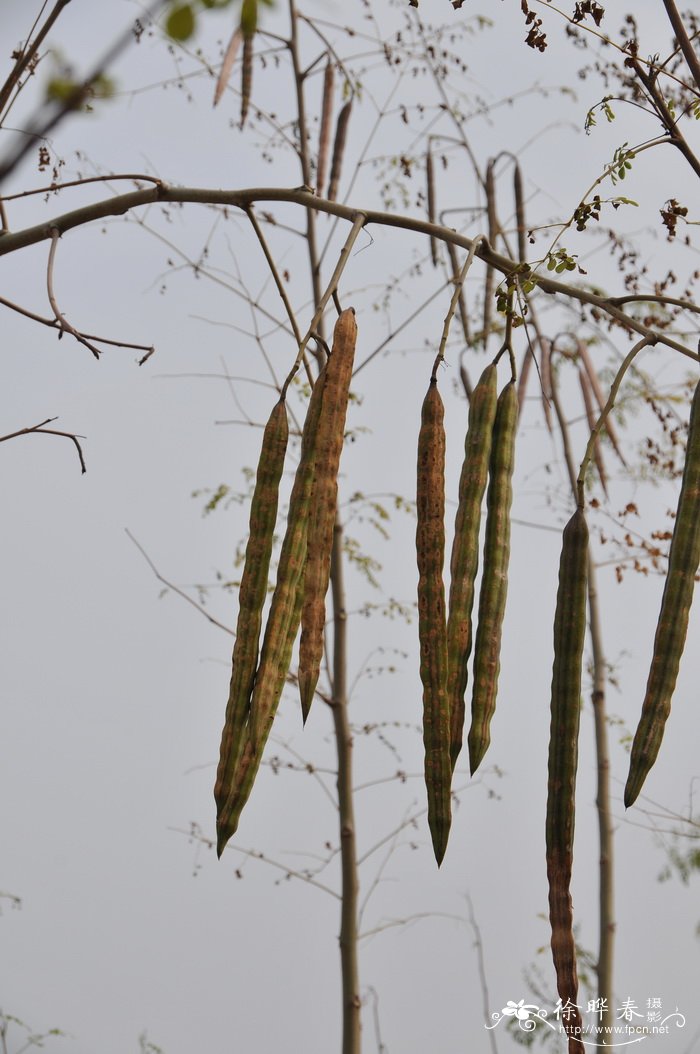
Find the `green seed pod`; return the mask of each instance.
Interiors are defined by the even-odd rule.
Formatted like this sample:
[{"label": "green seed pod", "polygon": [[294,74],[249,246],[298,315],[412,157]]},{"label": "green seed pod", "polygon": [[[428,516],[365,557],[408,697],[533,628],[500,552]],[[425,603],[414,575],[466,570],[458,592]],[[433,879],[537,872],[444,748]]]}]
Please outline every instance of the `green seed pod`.
[{"label": "green seed pod", "polygon": [[515,384],[512,380],[505,387],[498,400],[490,457],[490,479],[487,497],[487,515],[482,582],[480,592],[478,622],[474,653],[472,704],[472,720],[468,739],[471,774],[476,771],[490,743],[490,723],[495,710],[502,628],[505,612],[510,544],[510,513],[518,412],[518,398]]},{"label": "green seed pod", "polygon": [[288,437],[288,425],[285,401],[280,400],[273,409],[264,432],[249,520],[249,535],[239,593],[239,611],[232,663],[232,672],[215,789],[215,799],[220,810],[225,804],[232,787],[245,724],[248,718],[256,670],[263,609],[267,592],[268,576],[278,504],[279,486],[285,459]]},{"label": "green seed pod", "polygon": [[[581,687],[582,656],[585,637],[588,545],[588,530],[583,510],[578,508],[564,529],[559,572],[559,582],[554,623],[554,657],[551,696],[551,722],[549,752],[549,773],[546,824],[546,858],[548,879],[552,953],[557,979],[557,989],[562,1002],[576,1003],[578,985],[570,885],[572,868],[575,810],[575,788],[577,764]],[[571,1028],[582,1025],[577,1010],[568,1023]],[[583,1050],[582,1046],[570,1037],[570,1050]]]},{"label": "green seed pod", "polygon": [[423,719],[425,758],[425,778],[428,802],[428,820],[436,859],[439,867],[445,854],[451,821],[451,784],[449,707],[447,695],[447,636],[444,587],[443,581],[445,488],[444,481],[445,451],[444,408],[435,380],[432,379],[423,404],[418,446],[416,551],[419,574],[418,600],[420,654],[420,674],[423,687]]},{"label": "green seed pod", "polygon": [[479,553],[479,536],[482,501],[487,481],[493,426],[497,405],[496,368],[492,363],[484,371],[471,396],[464,457],[459,484],[459,497],[450,567],[451,577],[447,630],[448,646],[448,676],[447,689],[451,726],[451,763],[454,767],[462,746],[465,705],[464,700],[468,677],[467,664],[472,644],[471,616]]},{"label": "green seed pod", "polygon": [[291,661],[293,647],[299,624],[300,608],[299,597],[306,555],[308,517],[313,479],[316,440],[325,375],[323,370],[315,384],[308,408],[302,436],[301,455],[291,494],[286,529],[279,560],[276,582],[264,635],[260,658],[251,700],[250,715],[243,737],[232,787],[227,799],[218,801],[217,826],[217,852],[220,857],[226,844],[237,828],[241,811],[250,793],[279,702]]},{"label": "green seed pod", "polygon": [[634,803],[658,754],[676,683],[680,661],[686,639],[695,578],[700,562],[700,382],[695,390],[692,402],[685,461],[673,535],[670,548],[667,574],[655,637],[653,655],[640,719],[633,743],[624,797],[626,808]]},{"label": "green seed pod", "polygon": [[323,651],[323,633],[325,622],[325,599],[330,575],[331,555],[337,500],[337,479],[344,438],[346,416],[357,334],[354,309],[350,308],[342,312],[336,323],[331,354],[326,366],[326,378],[322,398],[316,445],[314,479],[311,497],[306,562],[303,587],[304,599],[301,622],[302,629],[300,645],[298,676],[303,718],[306,722],[317,684]]}]

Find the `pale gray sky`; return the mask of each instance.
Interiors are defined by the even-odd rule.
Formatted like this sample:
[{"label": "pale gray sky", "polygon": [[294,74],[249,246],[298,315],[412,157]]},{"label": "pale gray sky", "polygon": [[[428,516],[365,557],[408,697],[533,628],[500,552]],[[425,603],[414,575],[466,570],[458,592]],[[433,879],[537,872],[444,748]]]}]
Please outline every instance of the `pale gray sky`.
[{"label": "pale gray sky", "polygon": [[[262,771],[233,843],[220,860],[179,833],[195,821],[209,838],[214,830],[213,782],[229,677],[231,640],[157,582],[124,531],[132,531],[165,576],[185,587],[231,573],[233,554],[247,527],[247,505],[232,504],[206,519],[192,491],[225,483],[245,490],[242,469],[256,465],[259,429],[214,423],[243,416],[223,381],[162,375],[231,372],[234,392],[252,420],[265,420],[273,395],[245,378],[269,381],[245,302],[220,285],[169,266],[176,253],[131,221],[113,220],[67,234],[58,246],[54,285],[62,311],[84,331],[157,346],[157,354],[140,369],[131,350],[108,349],[97,364],[84,347],[3,310],[2,434],[59,414],[58,427],[81,433],[88,471],[83,478],[70,442],[32,435],[3,444],[2,683],[4,718],[0,740],[0,890],[21,897],[21,911],[1,903],[0,1008],[38,1029],[61,1028],[69,1038],[49,1040],[46,1049],[114,1054],[136,1049],[142,1031],[166,1053],[300,1050],[320,1054],[339,1049],[338,900],[242,855],[234,847],[257,850],[293,869],[304,869],[336,838],[334,809],[315,781],[302,773]],[[534,960],[555,990],[548,939],[544,836],[552,624],[561,526],[567,515],[563,467],[560,446],[546,435],[533,377],[521,428],[513,512],[515,525],[498,706],[485,776],[462,793],[444,865],[435,869],[425,818],[362,866],[363,893],[384,866],[362,924],[366,932],[416,914],[413,925],[387,928],[361,945],[365,1050],[377,1050],[369,990],[377,992],[382,1039],[391,1054],[451,1054],[488,1049],[467,893],[481,927],[492,1012],[530,995],[521,973]],[[51,142],[68,178],[77,171],[151,172],[189,186],[299,185],[301,175],[286,152],[261,160],[262,134],[238,131],[237,73],[219,109],[211,106],[214,81],[194,58],[170,53],[161,37],[145,37],[114,66],[119,98],[62,125]],[[538,84],[552,88],[469,125],[478,159],[521,148],[530,212],[538,223],[571,211],[616,147],[657,134],[635,113],[583,135],[584,115],[603,90],[573,73],[584,58],[565,45],[555,14],[547,16],[552,45],[544,56],[525,50],[518,5],[468,4],[458,14],[436,0],[424,0],[420,12],[458,21],[484,12],[497,23],[460,46],[470,71],[456,87],[490,101]],[[692,1054],[699,1040],[697,898],[677,881],[656,882],[665,860],[638,810],[625,818],[621,798],[628,760],[611,727],[617,866],[616,996],[680,1007],[688,1025],[654,1047],[664,1054]],[[348,423],[356,435],[343,454],[341,501],[356,493],[413,496],[419,412],[449,296],[447,292],[359,376]],[[358,734],[354,749],[357,784],[422,769],[416,626],[374,615],[350,622],[351,679],[364,665],[396,664],[396,673],[359,679],[350,710],[353,723],[387,723],[386,740]],[[360,360],[441,280],[419,240],[405,232],[376,229],[361,237],[343,281],[342,300],[357,307]],[[641,703],[663,580],[628,575],[620,588],[610,567],[601,571],[605,648],[621,686],[609,694],[609,710],[634,729]],[[663,749],[645,791],[671,810],[684,810],[697,765],[697,654],[686,654]],[[592,716],[587,699],[582,716],[573,908],[584,946],[596,950],[597,859]],[[379,594],[349,574],[349,609],[393,597],[410,606],[415,596],[414,520],[402,512],[392,515],[389,543],[355,518],[348,528],[383,564]],[[72,0],[52,36],[53,45],[84,70],[140,8],[124,0],[94,5]],[[628,231],[644,231],[668,196],[683,198],[688,182],[675,156],[656,151],[640,157],[622,191],[641,205],[614,215]],[[268,309],[280,313],[256,244],[242,218],[234,215],[212,233],[209,265],[230,284],[240,277]],[[425,802],[420,777],[358,791],[358,842],[364,854]],[[330,720],[318,701],[304,733],[292,692],[283,700],[270,752],[288,759],[283,743],[321,768],[335,764]],[[45,315],[48,242],[0,260],[3,295]],[[138,214],[184,252],[197,257],[217,218],[209,208],[189,207]],[[373,60],[350,126],[348,156],[358,157],[391,85]],[[310,317],[303,242],[281,229],[268,232],[304,324]],[[459,346],[441,383],[448,410],[448,496],[455,496],[466,418],[464,399],[453,393]],[[7,205],[16,229],[110,193],[99,186]],[[609,510],[635,500],[653,525],[676,503],[675,487],[647,488],[615,479]],[[413,149],[431,115],[381,124],[366,160]],[[288,121],[289,73],[256,68],[252,102]],[[455,153],[441,179],[441,206],[475,204],[474,178]],[[231,11],[207,16],[195,45],[215,64],[233,23]],[[11,0],[3,5],[4,54],[26,33],[27,4]],[[349,202],[376,207],[378,165],[363,164]],[[642,366],[665,382],[688,370],[667,351],[646,353]],[[363,24],[362,9],[328,2],[304,8],[328,22]],[[285,375],[296,349],[278,333],[264,340],[277,377]],[[429,81],[407,75],[393,103],[428,101]],[[236,597],[213,590],[206,603],[216,618],[235,625]],[[605,249],[585,260],[589,274],[619,290]],[[660,4],[646,3],[648,51],[662,48]],[[645,260],[675,259],[659,234],[641,237]],[[8,192],[42,184],[33,160],[13,175]],[[386,276],[403,277],[389,311],[375,310]],[[286,33],[286,8],[280,3],[263,17],[266,29]],[[406,10],[375,10],[389,31]],[[303,217],[280,206],[276,217],[300,230]],[[358,36],[338,48],[357,57],[366,47]],[[328,276],[344,231],[338,231],[324,265]],[[516,1048],[500,1026],[496,1033],[501,1054]],[[24,105],[36,103],[46,74],[40,73]],[[320,880],[336,890],[339,876],[333,863]],[[405,210],[417,214],[418,171]],[[486,360],[474,353],[467,366],[475,378]],[[310,90],[310,113],[318,112],[318,82]],[[412,261],[423,267],[420,280],[405,276]],[[312,61],[318,44],[309,36],[304,53]],[[647,417],[629,433],[637,445]],[[546,317],[553,333],[568,321]],[[699,632],[696,609],[688,640]]]}]

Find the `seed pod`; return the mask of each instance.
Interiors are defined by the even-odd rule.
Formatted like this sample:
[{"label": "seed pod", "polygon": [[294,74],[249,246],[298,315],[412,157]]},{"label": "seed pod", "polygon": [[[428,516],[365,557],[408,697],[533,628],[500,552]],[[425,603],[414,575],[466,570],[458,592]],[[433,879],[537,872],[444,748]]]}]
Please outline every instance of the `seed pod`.
[{"label": "seed pod", "polygon": [[[577,351],[596,398],[600,411],[604,409],[607,401],[603,393],[597,374],[586,345],[584,341],[577,341]],[[606,418],[604,429],[622,465],[627,468],[627,464],[622,452],[614,423],[610,414]]]},{"label": "seed pod", "polygon": [[347,132],[352,106],[352,99],[349,99],[342,108],[338,116],[334,144],[327,198],[332,202],[336,199],[347,137]]},{"label": "seed pod", "polygon": [[476,771],[490,743],[490,723],[495,710],[502,629],[506,603],[508,567],[510,551],[510,513],[518,412],[518,401],[515,383],[510,381],[499,397],[494,425],[489,468],[490,478],[487,499],[487,514],[482,581],[480,591],[478,622],[474,653],[472,704],[472,719],[468,739],[471,774]]},{"label": "seed pod", "polygon": [[244,33],[243,38],[242,64],[241,79],[241,99],[240,122],[239,128],[243,129],[247,117],[251,95],[252,87],[253,69],[254,37],[254,33]]},{"label": "seed pod", "polygon": [[236,831],[241,811],[250,793],[279,702],[289,667],[300,616],[300,588],[306,555],[307,527],[314,466],[315,446],[325,375],[323,370],[316,381],[308,407],[302,436],[301,455],[290,498],[287,525],[278,563],[277,578],[264,635],[260,658],[251,700],[249,719],[243,734],[241,747],[231,789],[227,799],[219,802],[217,818],[217,852],[220,857],[227,842]]},{"label": "seed pod", "polygon": [[425,756],[425,778],[428,802],[428,819],[435,856],[439,867],[445,853],[451,821],[450,785],[451,781],[449,707],[447,693],[447,634],[443,577],[445,489],[444,483],[445,447],[444,408],[434,377],[423,402],[418,448],[417,479],[417,519],[416,546],[419,575],[418,590],[418,604],[420,655],[420,674],[423,687],[423,721]]},{"label": "seed pod", "polygon": [[550,434],[553,432],[551,410],[552,387],[551,372],[551,344],[549,340],[545,338],[540,338],[539,341],[541,352],[541,363],[540,367],[541,381],[541,395],[542,407],[547,428]]},{"label": "seed pod", "polygon": [[525,263],[527,256],[525,209],[523,186],[520,166],[516,158],[514,165],[514,193],[516,217],[518,244],[518,257],[520,263]]},{"label": "seed pod", "polygon": [[[572,866],[575,811],[575,787],[577,766],[583,644],[585,639],[588,542],[588,530],[583,510],[578,508],[564,529],[559,571],[559,581],[554,622],[554,656],[551,695],[551,720],[548,769],[549,773],[546,824],[546,856],[548,880],[552,954],[557,978],[557,989],[562,1002],[576,1003],[578,985],[570,885]],[[582,1026],[577,1009],[566,1027]],[[570,1035],[569,1050],[583,1051],[583,1046]]]},{"label": "seed pod", "polygon": [[217,106],[229,81],[230,75],[242,41],[242,32],[239,24],[234,31],[231,37],[225,53],[216,86],[214,95],[213,106]]},{"label": "seed pod", "polygon": [[273,409],[264,432],[249,520],[249,535],[239,593],[239,610],[232,664],[232,672],[215,789],[215,799],[220,810],[225,804],[231,791],[244,728],[249,714],[256,669],[263,608],[267,594],[268,575],[278,503],[279,485],[283,469],[288,439],[288,425],[285,401],[280,400]]},{"label": "seed pod", "polygon": [[451,578],[447,629],[448,649],[448,671],[447,692],[451,726],[450,739],[451,764],[453,769],[462,746],[465,705],[464,700],[468,677],[467,664],[472,644],[471,616],[479,553],[479,536],[482,502],[487,480],[493,428],[497,405],[496,368],[492,363],[484,371],[471,396],[464,457],[459,484],[458,505],[450,567]]},{"label": "seed pod", "polygon": [[[496,210],[495,183],[494,169],[495,159],[488,162],[486,173],[486,186],[488,233],[489,244],[494,247],[499,231]],[[483,322],[483,347],[487,347],[491,331],[494,295],[494,281],[495,273],[493,267],[487,265],[484,286]]]},{"label": "seed pod", "polygon": [[519,374],[518,391],[519,412],[522,413],[524,403],[525,399],[529,375],[534,357],[533,352],[529,346],[524,352]]},{"label": "seed pod", "polygon": [[[426,158],[427,198],[428,216],[429,223],[436,223],[436,207],[433,158],[430,148],[428,147]],[[436,237],[430,236],[430,245],[431,259],[434,267],[438,266],[438,245]]]},{"label": "seed pod", "polygon": [[330,143],[331,120],[333,107],[334,77],[334,65],[329,58],[325,66],[320,128],[319,135],[319,147],[317,164],[316,183],[318,193],[322,194],[325,183],[327,165]]},{"label": "seed pod", "polygon": [[337,478],[344,437],[346,415],[357,334],[354,308],[343,310],[336,323],[331,354],[326,365],[326,378],[322,396],[321,411],[317,434],[314,478],[311,499],[306,562],[303,587],[304,595],[298,674],[303,720],[307,718],[317,684],[323,650],[323,633],[325,622],[325,598],[328,587],[337,499]]},{"label": "seed pod", "polygon": [[655,637],[653,655],[640,719],[632,747],[629,772],[624,794],[625,807],[629,807],[636,799],[659,751],[666,721],[669,715],[681,657],[686,639],[695,578],[700,562],[700,382],[692,400],[685,462],[668,562],[668,568]]},{"label": "seed pod", "polygon": [[[596,419],[594,411],[592,393],[587,374],[579,366],[579,380],[583,398],[587,422],[592,432],[596,423]],[[607,476],[600,441],[596,438],[593,452],[594,460],[602,488],[606,496],[608,496],[607,483]]]}]

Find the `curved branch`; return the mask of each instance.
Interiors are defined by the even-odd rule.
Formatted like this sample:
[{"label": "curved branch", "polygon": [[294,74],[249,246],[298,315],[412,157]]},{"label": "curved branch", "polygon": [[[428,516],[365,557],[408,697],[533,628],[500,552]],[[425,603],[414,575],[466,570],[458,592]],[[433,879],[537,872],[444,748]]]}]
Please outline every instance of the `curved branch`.
[{"label": "curved branch", "polygon": [[86,437],[82,436],[78,437],[76,434],[47,428],[45,426],[57,420],[57,417],[47,419],[36,425],[28,427],[0,437],[0,443],[22,435],[33,434],[46,434],[53,435],[70,439],[76,447],[81,467],[82,474],[86,474],[86,466],[82,449],[78,440]]},{"label": "curved branch", "polygon": [[[232,190],[163,186],[129,192],[58,215],[47,222],[18,231],[0,234],[0,256],[7,254],[51,238],[56,230],[60,235],[74,228],[111,216],[123,215],[136,208],[161,202],[169,202],[233,206],[245,212],[257,201],[296,203],[305,208],[333,215],[354,222],[361,213],[367,225],[374,224],[397,228],[433,237],[470,251],[475,241],[452,229],[409,216],[350,206],[320,198],[305,187],[291,189],[267,187]],[[616,307],[613,299],[541,274],[537,276],[537,286],[543,293],[562,296],[602,311],[629,331],[672,349],[699,363],[700,356],[672,338],[645,325]],[[474,253],[483,261],[505,275],[510,275],[517,271],[524,279],[529,272],[521,269],[518,262],[495,251],[484,239]],[[693,305],[683,303],[690,310]]]}]

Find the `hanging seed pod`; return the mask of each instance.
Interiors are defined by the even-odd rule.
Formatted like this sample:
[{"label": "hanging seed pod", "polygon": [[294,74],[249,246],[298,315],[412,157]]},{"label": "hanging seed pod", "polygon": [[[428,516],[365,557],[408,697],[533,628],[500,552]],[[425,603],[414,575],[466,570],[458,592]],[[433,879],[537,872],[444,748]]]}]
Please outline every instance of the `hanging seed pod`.
[{"label": "hanging seed pod", "polygon": [[551,371],[551,344],[549,340],[545,338],[540,338],[539,343],[541,351],[541,363],[540,367],[541,381],[541,395],[542,407],[546,425],[550,435],[553,431],[551,409],[552,388]]},{"label": "hanging seed pod", "polygon": [[343,310],[336,323],[331,354],[326,365],[326,379],[322,397],[321,412],[317,434],[314,478],[311,499],[306,562],[303,587],[304,595],[298,674],[303,720],[307,718],[318,680],[323,650],[323,633],[325,622],[325,598],[329,582],[333,536],[337,499],[337,478],[344,437],[346,416],[357,334],[354,308]]},{"label": "hanging seed pod", "polygon": [[526,394],[528,378],[530,373],[534,355],[529,346],[524,353],[519,373],[518,390],[518,395],[519,413],[522,413],[524,403]]},{"label": "hanging seed pod", "polygon": [[653,655],[639,724],[634,737],[624,798],[626,808],[634,803],[658,754],[669,713],[687,633],[695,579],[700,563],[700,382],[692,400],[685,462],[668,562],[668,568],[655,637]]},{"label": "hanging seed pod", "polygon": [[214,93],[213,106],[217,106],[224,92],[229,81],[233,66],[242,42],[242,33],[239,25],[234,31],[231,37],[225,53]]},{"label": "hanging seed pod", "polygon": [[[579,367],[579,380],[583,398],[587,422],[592,432],[596,423],[596,417],[594,411],[592,393],[588,377],[584,370]],[[608,497],[607,482],[607,474],[605,468],[600,442],[596,439],[593,452],[594,460],[601,485],[606,497]]]},{"label": "hanging seed pod", "polygon": [[[588,544],[588,530],[583,510],[578,508],[564,529],[559,571],[559,582],[554,623],[554,657],[551,696],[551,720],[548,769],[549,773],[546,824],[546,849],[552,952],[557,979],[557,990],[562,1002],[576,1003],[578,984],[570,886],[572,868],[575,810],[575,789],[578,751],[582,658],[585,635]],[[583,1052],[582,1044],[570,1034],[569,1052]],[[567,1024],[567,1030],[582,1026],[577,1009]]]},{"label": "hanging seed pod", "polygon": [[285,459],[288,437],[288,425],[285,401],[280,400],[273,409],[264,432],[249,520],[249,535],[239,593],[239,610],[233,655],[231,680],[214,795],[219,810],[224,806],[231,792],[238,757],[241,749],[243,732],[249,713],[257,663],[263,608],[267,594],[268,576],[278,504],[279,486]]},{"label": "hanging seed pod", "polygon": [[[604,409],[607,401],[603,393],[596,371],[585,342],[577,341],[577,348],[578,354],[593,391],[600,410]],[[604,429],[622,465],[628,467],[622,452],[614,423],[610,414],[606,418]]]},{"label": "hanging seed pod", "polygon": [[418,590],[418,604],[420,655],[420,674],[423,687],[423,722],[425,757],[425,778],[428,802],[428,819],[435,856],[439,867],[444,856],[451,822],[451,802],[450,727],[447,691],[447,634],[443,577],[445,489],[444,480],[445,451],[444,409],[436,381],[433,377],[423,404],[418,444],[417,483],[417,519],[416,546],[419,575]]},{"label": "hanging seed pod", "polygon": [[482,502],[487,480],[493,428],[497,404],[496,367],[492,364],[487,366],[472,393],[465,445],[465,454],[460,476],[458,502],[450,567],[451,578],[447,629],[448,651],[448,671],[447,692],[451,726],[450,739],[451,766],[454,767],[462,746],[467,680],[467,665],[472,643],[471,616],[479,553],[479,536]]},{"label": "hanging seed pod", "polygon": [[518,412],[518,402],[515,384],[512,380],[505,387],[498,400],[491,447],[483,571],[480,593],[478,621],[474,652],[472,703],[472,719],[468,739],[471,775],[476,771],[490,743],[490,723],[495,710],[502,629],[505,612],[510,544],[510,513]]},{"label": "hanging seed pod", "polygon": [[308,407],[302,435],[301,454],[290,498],[286,530],[279,558],[276,584],[271,603],[252,695],[249,719],[244,731],[229,797],[217,800],[217,852],[220,857],[226,844],[237,828],[241,811],[250,793],[279,702],[291,661],[293,647],[299,624],[301,584],[306,556],[308,518],[314,468],[315,447],[325,375],[322,370],[314,387]]},{"label": "hanging seed pod", "polygon": [[525,205],[522,178],[520,166],[516,158],[514,165],[514,194],[518,244],[518,255],[520,263],[525,263],[527,256],[527,251],[525,211]]},{"label": "hanging seed pod", "polygon": [[243,38],[242,69],[241,80],[241,105],[240,128],[243,129],[248,112],[251,95],[253,71],[254,38],[257,28],[257,17],[258,13],[257,0],[243,0],[241,15],[240,27]]},{"label": "hanging seed pod", "polygon": [[241,83],[241,90],[240,129],[244,128],[248,112],[252,88],[254,45],[254,34],[244,34],[243,39],[242,66]]},{"label": "hanging seed pod", "polygon": [[342,108],[338,116],[334,144],[327,198],[331,201],[336,201],[347,137],[347,133],[352,107],[352,99],[349,99]]},{"label": "hanging seed pod", "polygon": [[325,183],[328,158],[330,146],[330,140],[331,122],[333,107],[334,81],[334,65],[329,58],[325,66],[319,138],[319,144],[316,179],[316,184],[319,194],[321,194]]},{"label": "hanging seed pod", "polygon": [[[436,223],[436,202],[435,193],[434,170],[432,154],[429,146],[428,148],[426,158],[427,199],[428,215],[428,219],[430,223]],[[431,235],[430,240],[430,246],[431,258],[433,266],[437,267],[439,263],[438,256],[438,246],[437,239]]]},{"label": "hanging seed pod", "polygon": [[[488,238],[490,246],[495,246],[495,241],[499,233],[498,228],[496,209],[496,199],[494,170],[495,162],[492,158],[487,165],[486,178],[487,217],[488,221]],[[484,287],[483,322],[483,347],[487,347],[491,331],[494,297],[494,284],[495,272],[492,266],[487,266]]]}]

